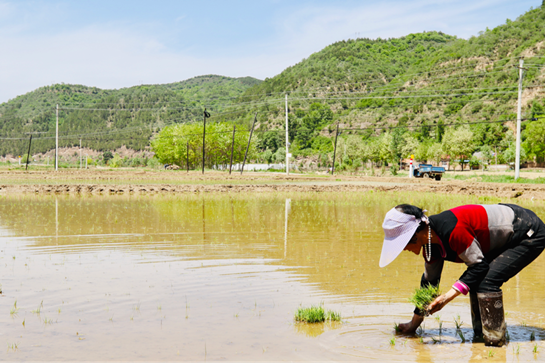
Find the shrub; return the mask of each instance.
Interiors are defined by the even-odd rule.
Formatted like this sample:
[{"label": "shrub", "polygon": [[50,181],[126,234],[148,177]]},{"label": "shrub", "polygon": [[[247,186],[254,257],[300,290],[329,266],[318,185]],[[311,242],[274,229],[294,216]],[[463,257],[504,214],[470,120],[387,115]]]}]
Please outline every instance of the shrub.
[{"label": "shrub", "polygon": [[103,159],[105,164],[108,164],[109,160],[113,159],[114,156],[113,155],[110,151],[107,151],[103,153]]}]

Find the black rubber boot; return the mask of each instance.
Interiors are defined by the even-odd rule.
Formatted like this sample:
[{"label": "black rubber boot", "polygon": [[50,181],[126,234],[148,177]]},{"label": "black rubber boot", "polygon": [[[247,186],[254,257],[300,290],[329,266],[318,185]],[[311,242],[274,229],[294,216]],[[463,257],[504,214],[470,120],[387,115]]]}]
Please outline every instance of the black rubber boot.
[{"label": "black rubber boot", "polygon": [[471,316],[474,335],[473,341],[482,341],[482,329],[483,331],[480,312],[478,299],[476,293],[470,293],[470,298]]},{"label": "black rubber boot", "polygon": [[483,338],[486,346],[495,346],[500,347],[505,344],[506,336],[506,326],[503,305],[502,291],[498,292],[482,293],[477,293],[478,301],[480,309],[483,331]]}]

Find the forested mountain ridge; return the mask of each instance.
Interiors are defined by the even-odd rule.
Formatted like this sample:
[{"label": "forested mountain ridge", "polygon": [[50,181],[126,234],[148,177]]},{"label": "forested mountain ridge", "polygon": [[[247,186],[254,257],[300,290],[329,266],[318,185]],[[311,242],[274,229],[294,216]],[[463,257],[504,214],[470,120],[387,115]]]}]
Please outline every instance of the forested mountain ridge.
[{"label": "forested mountain ridge", "polygon": [[406,72],[411,65],[420,64],[436,53],[440,49],[458,38],[439,32],[426,32],[417,34],[411,34],[400,38],[372,40],[368,39],[346,40],[335,43],[312,55],[293,66],[286,69],[279,75],[269,79],[246,91],[245,96],[253,96],[257,98],[277,93],[292,92],[298,90],[308,90],[312,92],[321,93],[316,88],[343,90],[370,90],[376,85],[387,83],[395,77]]},{"label": "forested mountain ridge", "polygon": [[43,152],[54,148],[55,118],[56,106],[59,103],[59,130],[61,147],[79,145],[79,139],[81,134],[84,146],[98,150],[113,150],[123,145],[139,150],[149,145],[149,139],[154,129],[170,123],[193,121],[195,117],[200,117],[205,107],[221,110],[247,89],[261,81],[251,77],[234,78],[214,75],[207,75],[192,78],[181,82],[159,85],[143,85],[115,90],[107,90],[79,85],[57,84],[43,87],[13,99],[0,105],[0,137],[4,139],[0,145],[0,155],[19,154],[24,150],[27,143],[28,133],[37,133],[33,142],[33,152]]},{"label": "forested mountain ridge", "polygon": [[[530,137],[524,145],[528,158],[538,161],[545,157],[545,146],[536,149],[534,145],[545,144],[545,139],[536,132],[545,125],[529,120],[539,118],[544,111],[545,59],[545,8],[532,9],[513,21],[509,20],[492,30],[488,29],[466,40],[435,32],[413,34],[397,39],[359,39],[337,42],[245,92],[242,103],[251,97],[256,104],[248,112],[258,111],[261,117],[262,149],[270,148],[267,140],[272,140],[271,145],[283,145],[283,141],[274,130],[284,127],[284,94],[288,95],[290,115],[290,140],[295,155],[318,155],[321,160],[328,160],[336,123],[341,129],[341,160],[370,160],[387,162],[415,153],[422,160],[437,160],[446,154],[471,156],[474,151],[483,151],[491,156],[491,148],[503,152],[514,146],[513,135],[519,75],[518,64],[521,57],[525,59],[523,89],[523,117],[529,121],[523,124],[523,138]],[[463,144],[472,144],[468,150],[448,150],[454,130],[469,129]],[[436,151],[433,158],[426,150],[433,145]],[[449,138],[443,141],[443,136],[448,130]],[[499,162],[510,161],[511,156],[506,157]]]}]

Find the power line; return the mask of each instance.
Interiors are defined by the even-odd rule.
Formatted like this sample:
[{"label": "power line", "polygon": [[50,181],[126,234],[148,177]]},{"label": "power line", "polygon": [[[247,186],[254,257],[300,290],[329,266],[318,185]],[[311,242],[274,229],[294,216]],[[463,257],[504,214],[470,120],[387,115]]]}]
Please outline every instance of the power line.
[{"label": "power line", "polygon": [[[163,125],[156,124],[144,125],[136,127],[127,128],[116,130],[112,130],[96,133],[76,133],[74,134],[61,136],[61,138],[100,135],[108,135],[118,133],[122,133],[134,131],[146,131],[153,127],[168,126],[174,124],[176,124],[179,119],[173,119],[169,120],[162,120],[159,122]],[[318,97],[304,98],[291,98],[296,101],[305,100],[328,99],[332,100],[349,99],[359,100],[364,99],[374,100],[375,99],[397,99],[443,97],[454,97],[470,95],[476,95],[473,93],[469,94],[465,94],[445,95],[441,94],[437,95],[423,95],[401,96],[379,96],[371,97],[343,98],[339,97],[331,98]],[[370,106],[364,108],[366,109],[383,108],[389,108],[400,107],[405,108],[429,104],[429,102],[417,103],[397,105],[392,105],[388,104],[372,107]],[[212,117],[224,116],[222,115],[237,113],[242,111],[231,111],[233,112],[214,113]],[[460,101],[433,103],[434,106],[459,103]],[[491,95],[496,94],[505,94],[514,93],[515,91],[510,92],[500,92],[478,93]],[[464,103],[482,102],[482,99],[461,101]],[[189,120],[181,124],[196,123],[200,122],[200,120],[189,121]],[[0,138],[4,140],[10,140],[27,139],[25,138],[15,138]],[[542,87],[541,85],[533,87]],[[37,139],[45,139],[43,137]]]}]

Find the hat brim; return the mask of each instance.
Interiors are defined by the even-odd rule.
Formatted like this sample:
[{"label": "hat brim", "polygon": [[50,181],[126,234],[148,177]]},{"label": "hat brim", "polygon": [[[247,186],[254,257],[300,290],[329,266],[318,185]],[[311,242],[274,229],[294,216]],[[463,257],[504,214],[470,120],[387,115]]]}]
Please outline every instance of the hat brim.
[{"label": "hat brim", "polygon": [[396,259],[398,256],[404,249],[409,242],[418,227],[418,223],[415,226],[409,229],[404,233],[393,238],[385,238],[383,242],[382,250],[379,265],[381,268],[386,266]]}]

